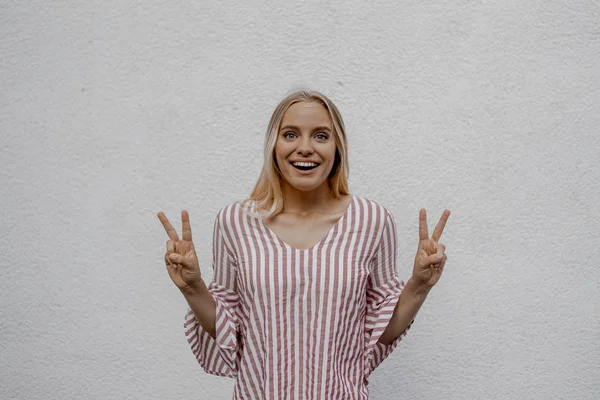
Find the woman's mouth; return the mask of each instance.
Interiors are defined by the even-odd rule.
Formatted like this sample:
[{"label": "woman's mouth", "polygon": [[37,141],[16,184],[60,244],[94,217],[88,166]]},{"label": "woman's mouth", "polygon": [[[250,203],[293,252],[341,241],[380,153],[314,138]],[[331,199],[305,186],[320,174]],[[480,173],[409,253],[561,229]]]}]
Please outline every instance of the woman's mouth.
[{"label": "woman's mouth", "polygon": [[304,171],[309,171],[319,166],[319,164],[312,162],[293,162],[291,163],[297,170]]}]

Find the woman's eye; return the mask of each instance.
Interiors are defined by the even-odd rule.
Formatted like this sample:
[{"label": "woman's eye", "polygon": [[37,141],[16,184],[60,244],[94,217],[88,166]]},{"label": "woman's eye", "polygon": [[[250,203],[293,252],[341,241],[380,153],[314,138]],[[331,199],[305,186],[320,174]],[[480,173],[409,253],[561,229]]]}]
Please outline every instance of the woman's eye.
[{"label": "woman's eye", "polygon": [[285,132],[283,135],[284,138],[289,139],[290,139],[296,136],[295,133],[291,132]]},{"label": "woman's eye", "polygon": [[326,134],[324,133],[320,133],[316,135],[316,138],[319,140],[326,140],[330,137]]}]

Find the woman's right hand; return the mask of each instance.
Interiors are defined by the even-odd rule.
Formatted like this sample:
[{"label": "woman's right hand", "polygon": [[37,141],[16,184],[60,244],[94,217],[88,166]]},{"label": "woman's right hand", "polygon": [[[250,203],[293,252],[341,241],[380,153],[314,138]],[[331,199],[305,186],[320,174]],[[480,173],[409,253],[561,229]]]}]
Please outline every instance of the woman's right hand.
[{"label": "woman's right hand", "polygon": [[181,216],[182,220],[182,239],[179,239],[177,233],[163,212],[159,212],[157,215],[165,229],[170,239],[167,242],[167,250],[165,254],[165,262],[169,275],[176,286],[183,292],[191,292],[196,291],[202,281],[198,260],[192,240],[192,233],[189,219],[189,215],[186,210],[182,210]]}]

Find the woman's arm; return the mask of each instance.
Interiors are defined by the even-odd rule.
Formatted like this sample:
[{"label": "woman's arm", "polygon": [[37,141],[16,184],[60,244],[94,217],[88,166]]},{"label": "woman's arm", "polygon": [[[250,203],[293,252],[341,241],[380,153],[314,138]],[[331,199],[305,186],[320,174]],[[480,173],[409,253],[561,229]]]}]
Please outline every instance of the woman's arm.
[{"label": "woman's arm", "polygon": [[390,344],[406,329],[416,316],[431,289],[440,280],[447,258],[445,251],[446,247],[439,241],[447,220],[450,214],[450,210],[445,210],[436,227],[431,238],[429,238],[425,209],[421,209],[419,215],[419,243],[413,269],[413,274],[402,291],[392,317],[386,329],[378,341],[384,344]]},{"label": "woman's arm", "polygon": [[401,293],[392,317],[387,327],[378,342],[388,345],[392,343],[409,325],[414,319],[425,300],[431,288],[428,286],[418,284],[411,276]]},{"label": "woman's arm", "polygon": [[199,323],[206,332],[214,339],[216,338],[216,304],[214,299],[203,280],[201,280],[199,285],[193,290],[181,290],[181,291]]}]

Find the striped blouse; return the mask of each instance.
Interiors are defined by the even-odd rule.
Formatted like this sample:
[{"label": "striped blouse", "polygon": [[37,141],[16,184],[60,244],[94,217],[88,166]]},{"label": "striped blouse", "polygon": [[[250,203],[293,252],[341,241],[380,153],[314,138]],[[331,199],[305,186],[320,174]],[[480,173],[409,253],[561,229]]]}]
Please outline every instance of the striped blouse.
[{"label": "striped blouse", "polygon": [[185,317],[185,335],[197,360],[206,372],[235,379],[233,399],[368,399],[368,376],[393,350],[405,334],[406,330],[390,345],[377,342],[389,322],[404,284],[396,274],[396,230],[394,218],[386,208],[371,200],[353,195],[351,204],[323,239],[309,249],[299,250],[282,241],[264,222],[246,211],[256,211],[256,203],[234,203],[221,210],[215,220],[213,239],[213,260],[214,278],[208,287],[216,302],[216,340],[205,332],[189,308]]}]

